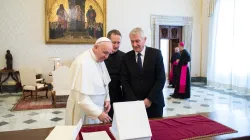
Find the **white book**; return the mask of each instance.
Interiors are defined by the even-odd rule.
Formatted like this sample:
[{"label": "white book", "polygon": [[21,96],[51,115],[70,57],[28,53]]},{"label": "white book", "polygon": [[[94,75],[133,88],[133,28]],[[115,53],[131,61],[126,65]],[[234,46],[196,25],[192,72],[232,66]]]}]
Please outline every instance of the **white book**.
[{"label": "white book", "polygon": [[111,140],[106,131],[100,131],[96,132],[83,132],[81,133],[84,140]]},{"label": "white book", "polygon": [[51,132],[47,138],[44,140],[58,140],[56,139],[61,140],[76,140],[76,139],[81,128],[83,124],[83,122],[81,118],[77,125],[73,126],[66,126],[68,125],[62,126],[55,126],[55,127]]},{"label": "white book", "polygon": [[58,140],[56,139],[61,140],[74,140],[72,136],[72,132],[74,131],[75,127],[76,126],[56,126],[45,140]]},{"label": "white book", "polygon": [[118,102],[113,104],[114,111],[114,115],[112,123],[112,125],[110,128],[110,130],[112,134],[116,139],[117,140],[151,140],[151,136],[152,136],[151,130],[148,119],[145,106],[143,101],[132,101],[130,102]]}]

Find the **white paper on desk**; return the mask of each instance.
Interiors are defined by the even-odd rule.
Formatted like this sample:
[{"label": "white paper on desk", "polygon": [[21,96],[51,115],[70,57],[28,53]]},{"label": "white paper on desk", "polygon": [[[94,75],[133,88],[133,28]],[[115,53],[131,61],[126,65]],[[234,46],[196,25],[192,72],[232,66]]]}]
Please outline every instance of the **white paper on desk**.
[{"label": "white paper on desk", "polygon": [[106,131],[100,131],[96,132],[87,132],[89,133],[83,132],[81,133],[84,140],[111,140]]},{"label": "white paper on desk", "polygon": [[110,128],[110,130],[113,135],[116,139],[127,140],[137,139],[144,140],[151,140],[152,133],[151,130],[149,123],[147,114],[144,102],[142,101],[131,101],[129,102],[119,102],[113,103],[114,113],[113,122],[112,120],[112,125]]},{"label": "white paper on desk", "polygon": [[76,139],[72,139],[72,133],[75,128],[75,126],[56,126],[45,140],[58,140],[56,139],[63,140],[74,140]]},{"label": "white paper on desk", "polygon": [[81,118],[80,120],[76,126],[56,126],[49,135],[46,139],[47,140],[58,140],[56,139],[61,140],[76,140],[76,139],[81,128],[83,124],[83,122]]}]

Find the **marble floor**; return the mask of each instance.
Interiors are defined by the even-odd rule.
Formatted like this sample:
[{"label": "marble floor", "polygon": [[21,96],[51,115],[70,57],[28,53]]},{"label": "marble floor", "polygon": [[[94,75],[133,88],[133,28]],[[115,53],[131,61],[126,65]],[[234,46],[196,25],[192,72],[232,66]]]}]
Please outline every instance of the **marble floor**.
[{"label": "marble floor", "polygon": [[[166,106],[164,108],[164,117],[171,116],[186,114],[191,114],[205,112],[230,111],[233,114],[240,114],[246,118],[250,120],[250,95],[248,96],[240,94],[229,89],[219,89],[211,87],[208,87],[201,83],[193,83],[191,89],[191,98],[187,100],[175,99],[167,99],[168,95],[173,92],[174,89],[165,87],[164,91],[165,101]],[[56,125],[63,125],[64,123],[65,109],[44,109],[40,110],[18,111],[10,111],[10,110],[20,97],[21,93],[4,93],[0,95],[0,131],[4,131],[19,130],[28,129],[43,128],[52,127]]]}]

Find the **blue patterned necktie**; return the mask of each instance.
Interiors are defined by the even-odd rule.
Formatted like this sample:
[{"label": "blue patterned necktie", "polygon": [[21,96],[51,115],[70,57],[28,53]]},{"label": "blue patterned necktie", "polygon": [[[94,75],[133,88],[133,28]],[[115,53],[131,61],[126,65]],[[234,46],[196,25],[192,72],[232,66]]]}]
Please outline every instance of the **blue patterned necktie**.
[{"label": "blue patterned necktie", "polygon": [[137,63],[139,67],[139,70],[142,71],[142,66],[141,53],[138,53],[137,56]]}]

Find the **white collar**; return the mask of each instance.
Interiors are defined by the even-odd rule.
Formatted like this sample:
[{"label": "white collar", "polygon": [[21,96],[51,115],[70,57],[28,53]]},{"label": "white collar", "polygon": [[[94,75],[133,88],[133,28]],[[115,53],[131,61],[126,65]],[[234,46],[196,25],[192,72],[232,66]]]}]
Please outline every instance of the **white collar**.
[{"label": "white collar", "polygon": [[[144,46],[143,50],[139,53],[141,53],[141,56],[145,56],[145,54],[146,46]],[[136,57],[138,53],[139,52],[135,52]]]},{"label": "white collar", "polygon": [[90,51],[90,53],[93,59],[97,62],[98,62],[96,57],[93,51],[93,48],[91,48]]}]

